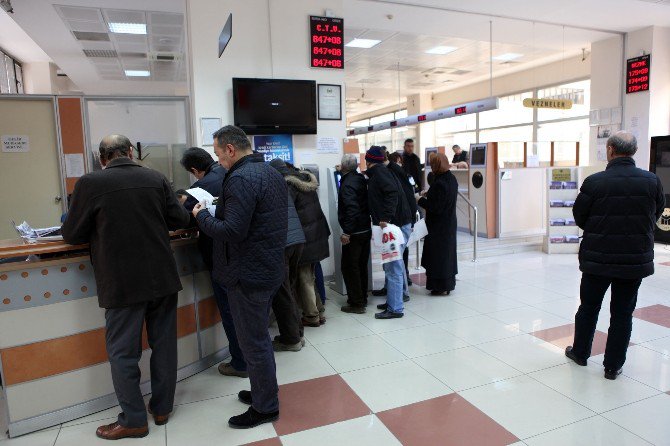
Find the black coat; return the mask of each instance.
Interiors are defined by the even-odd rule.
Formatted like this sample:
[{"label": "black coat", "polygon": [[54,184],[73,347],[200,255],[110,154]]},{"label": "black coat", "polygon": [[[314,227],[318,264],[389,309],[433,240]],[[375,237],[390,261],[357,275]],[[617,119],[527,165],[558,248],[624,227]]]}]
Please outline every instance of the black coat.
[{"label": "black coat", "polygon": [[589,274],[626,279],[641,279],[654,273],[654,230],[665,206],[665,201],[662,184],[656,175],[635,167],[634,159],[627,157],[621,157],[610,161],[605,171],[594,174],[585,179],[573,208],[573,215],[578,226],[584,230],[583,239],[579,250],[580,270]]},{"label": "black coat", "polygon": [[396,177],[401,185],[407,201],[412,217],[412,223],[416,222],[416,216],[418,209],[415,197],[415,190],[409,180],[410,176],[405,172],[401,166],[395,163],[390,162],[387,167]]},{"label": "black coat", "polygon": [[214,239],[214,279],[230,288],[238,284],[244,289],[253,290],[276,291],[284,279],[284,253],[287,237],[287,192],[286,185],[282,177],[275,169],[264,163],[263,155],[254,154],[245,157],[234,164],[227,174],[223,184],[222,194],[219,198],[214,218],[207,210],[200,211],[197,216],[198,225],[205,233]]},{"label": "black coat", "polygon": [[454,175],[450,171],[439,175],[435,175],[433,183],[425,196],[419,200],[419,205],[426,210],[425,218],[428,234],[425,239],[422,258],[422,266],[426,269],[427,287],[439,291],[450,291],[454,289],[455,283],[455,276],[458,272],[456,248],[457,241],[456,236],[457,226],[456,205],[458,190],[458,184]]},{"label": "black coat", "polygon": [[[213,162],[207,169],[204,177],[191,185],[191,188],[201,188],[205,190],[215,197],[221,196],[223,181],[227,172],[225,168],[218,163]],[[210,271],[213,269],[213,240],[203,232],[200,231],[198,241],[198,247],[204,262]],[[184,203],[185,208],[190,212],[197,203],[196,199],[189,195],[187,199]]]},{"label": "black coat", "polygon": [[90,254],[96,279],[99,304],[101,308],[115,308],[135,305],[178,292],[182,289],[176,264],[170,244],[169,231],[186,227],[190,220],[189,214],[178,201],[165,176],[158,172],[138,165],[127,157],[113,159],[104,170],[89,173],[78,180],[71,198],[71,205],[62,229],[64,240],[71,244],[90,243]]},{"label": "black coat", "polygon": [[305,243],[306,241],[305,235],[292,197],[289,191],[287,200],[288,206],[288,220],[287,247]]},{"label": "black coat", "polygon": [[314,175],[308,172],[294,169],[284,177],[287,184],[302,226],[306,240],[300,261],[301,265],[316,263],[330,256],[328,239],[331,233],[327,221],[320,204],[317,191],[319,185]]},{"label": "black coat", "polygon": [[373,225],[378,225],[381,220],[395,225],[399,227],[412,223],[412,218],[408,203],[400,183],[392,172],[382,164],[377,164],[366,171],[368,178],[368,205]]},{"label": "black coat", "polygon": [[338,196],[338,220],[343,233],[350,235],[370,231],[371,227],[370,215],[368,207],[368,200],[367,183],[365,177],[358,172],[352,171],[342,176]]},{"label": "black coat", "polygon": [[413,178],[417,188],[421,191],[423,188],[423,166],[420,161],[420,158],[416,154],[412,153],[411,154],[403,153],[402,157],[403,163],[403,169],[407,174]]}]

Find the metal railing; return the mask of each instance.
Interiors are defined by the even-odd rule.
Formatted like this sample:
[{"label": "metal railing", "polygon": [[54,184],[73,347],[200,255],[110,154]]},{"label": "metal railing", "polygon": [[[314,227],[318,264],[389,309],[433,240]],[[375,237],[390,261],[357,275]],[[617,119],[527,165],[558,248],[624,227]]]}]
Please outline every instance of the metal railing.
[{"label": "metal railing", "polygon": [[478,228],[478,211],[476,206],[472,204],[470,200],[460,191],[458,191],[458,195],[463,199],[470,208],[472,208],[474,216],[473,252],[473,257],[472,261],[475,262],[477,261],[477,250]]}]

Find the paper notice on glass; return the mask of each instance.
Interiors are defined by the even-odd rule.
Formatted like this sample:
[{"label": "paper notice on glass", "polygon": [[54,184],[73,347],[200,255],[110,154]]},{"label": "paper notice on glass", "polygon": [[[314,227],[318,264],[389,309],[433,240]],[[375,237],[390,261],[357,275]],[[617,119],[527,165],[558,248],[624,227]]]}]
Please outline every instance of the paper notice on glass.
[{"label": "paper notice on glass", "polygon": [[214,198],[210,193],[205,190],[201,188],[194,188],[186,190],[186,194],[187,193],[196,199],[199,203],[204,201],[207,206],[212,205]]},{"label": "paper notice on glass", "polygon": [[339,154],[341,151],[339,142],[336,138],[330,137],[317,137],[317,153],[322,154]]},{"label": "paper notice on glass", "polygon": [[537,155],[528,155],[527,158],[527,167],[539,167],[540,165],[539,156]]},{"label": "paper notice on glass", "polygon": [[65,154],[65,159],[66,177],[71,178],[77,178],[81,177],[85,174],[84,155],[82,154]]},{"label": "paper notice on glass", "polygon": [[597,147],[597,160],[600,161],[607,161],[607,152],[606,145],[604,144],[598,144]]}]

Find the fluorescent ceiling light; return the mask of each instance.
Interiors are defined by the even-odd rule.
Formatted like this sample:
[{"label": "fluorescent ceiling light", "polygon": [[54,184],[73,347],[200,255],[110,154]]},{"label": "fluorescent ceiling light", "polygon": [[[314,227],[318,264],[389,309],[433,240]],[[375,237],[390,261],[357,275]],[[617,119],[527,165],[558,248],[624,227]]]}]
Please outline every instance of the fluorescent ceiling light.
[{"label": "fluorescent ceiling light", "polygon": [[143,35],[147,34],[147,24],[131,23],[109,23],[109,28],[112,33],[132,34]]},{"label": "fluorescent ceiling light", "polygon": [[356,38],[351,41],[348,43],[344,45],[348,47],[359,48],[369,48],[373,47],[381,42],[381,40],[369,39],[362,39]]},{"label": "fluorescent ceiling light", "polygon": [[125,70],[125,75],[129,77],[149,77],[150,75],[150,71],[146,70]]},{"label": "fluorescent ceiling light", "polygon": [[459,48],[448,46],[437,46],[435,47],[430,49],[426,51],[424,53],[431,54],[444,55],[452,52],[458,49]]},{"label": "fluorescent ceiling light", "polygon": [[506,53],[493,57],[494,60],[501,61],[510,61],[516,59],[517,59],[523,56],[523,54],[515,53]]}]

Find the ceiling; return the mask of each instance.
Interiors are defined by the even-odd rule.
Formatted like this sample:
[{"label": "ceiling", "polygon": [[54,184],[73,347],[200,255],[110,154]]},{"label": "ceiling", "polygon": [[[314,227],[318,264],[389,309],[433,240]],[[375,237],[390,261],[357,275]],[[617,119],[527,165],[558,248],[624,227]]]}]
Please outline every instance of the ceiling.
[{"label": "ceiling", "polygon": [[26,33],[5,11],[0,9],[0,47],[9,52],[15,58],[21,61],[28,62],[51,62],[50,58]]}]

